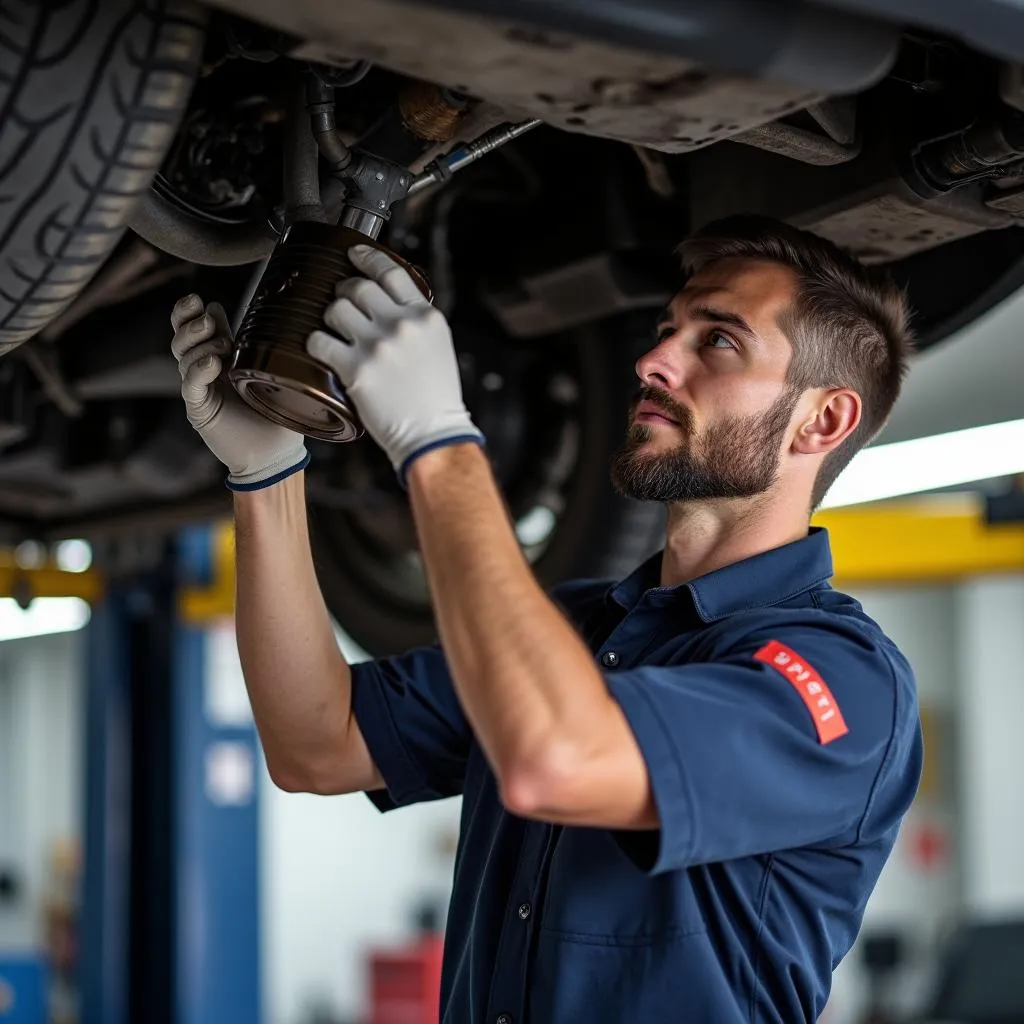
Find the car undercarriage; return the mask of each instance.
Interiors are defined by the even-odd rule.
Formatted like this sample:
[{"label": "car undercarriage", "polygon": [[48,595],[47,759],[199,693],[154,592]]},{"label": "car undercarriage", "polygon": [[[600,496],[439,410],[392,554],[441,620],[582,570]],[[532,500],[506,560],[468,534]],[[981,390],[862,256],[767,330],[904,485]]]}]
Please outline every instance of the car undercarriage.
[{"label": "car undercarriage", "polygon": [[[423,271],[436,303],[452,321],[468,405],[483,432],[524,548],[544,580],[625,572],[658,542],[662,512],[616,497],[607,481],[606,462],[621,438],[636,358],[649,343],[655,315],[680,282],[674,249],[686,232],[720,216],[757,212],[809,228],[891,272],[909,291],[923,348],[937,343],[1024,284],[1024,27],[1006,4],[679,2],[607,3],[471,0],[445,2],[228,0],[211,7],[181,0],[76,0],[63,6],[20,0],[0,9],[0,534],[5,543],[84,536],[100,546],[231,511],[221,472],[180,410],[180,380],[169,350],[171,305],[189,290],[222,302],[238,325],[282,236],[312,208],[329,224],[357,206],[389,249]],[[434,629],[407,503],[385,458],[369,443],[313,442],[307,482],[314,550],[327,605],[371,653],[425,641]],[[403,177],[402,188],[372,215],[373,183],[345,175],[344,153]],[[452,159],[477,143],[500,139],[480,160]]]}]

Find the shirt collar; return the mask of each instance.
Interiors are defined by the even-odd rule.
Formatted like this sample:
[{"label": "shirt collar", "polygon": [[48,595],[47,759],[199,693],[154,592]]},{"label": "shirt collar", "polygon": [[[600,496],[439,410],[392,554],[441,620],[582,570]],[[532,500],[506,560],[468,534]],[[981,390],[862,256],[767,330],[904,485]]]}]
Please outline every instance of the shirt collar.
[{"label": "shirt collar", "polygon": [[656,553],[629,576],[609,590],[609,596],[627,610],[632,610],[646,593],[653,591],[667,595],[680,595],[686,591],[702,621],[710,622],[741,611],[777,604],[825,583],[834,575],[828,533],[824,528],[813,527],[806,537],[728,565],[683,584],[670,587],[659,587],[663,551]]}]

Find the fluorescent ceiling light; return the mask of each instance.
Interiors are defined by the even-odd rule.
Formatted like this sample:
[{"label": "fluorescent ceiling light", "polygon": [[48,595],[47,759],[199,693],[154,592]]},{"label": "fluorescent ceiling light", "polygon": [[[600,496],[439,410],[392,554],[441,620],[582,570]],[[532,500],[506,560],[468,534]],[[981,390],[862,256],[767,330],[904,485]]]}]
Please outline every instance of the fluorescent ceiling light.
[{"label": "fluorescent ceiling light", "polygon": [[852,505],[975,482],[1024,472],[1024,420],[1016,420],[868,448],[858,453],[830,489],[821,507],[826,508]]},{"label": "fluorescent ceiling light", "polygon": [[22,609],[13,598],[0,598],[0,641],[47,635],[78,630],[86,625],[90,619],[91,609],[87,602],[75,597],[35,598],[27,609]]}]

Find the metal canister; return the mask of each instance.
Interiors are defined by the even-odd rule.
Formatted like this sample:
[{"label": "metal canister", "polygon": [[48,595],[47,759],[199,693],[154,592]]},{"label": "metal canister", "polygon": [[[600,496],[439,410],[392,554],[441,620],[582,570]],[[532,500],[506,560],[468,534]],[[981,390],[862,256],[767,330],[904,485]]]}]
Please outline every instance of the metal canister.
[{"label": "metal canister", "polygon": [[313,438],[333,442],[346,442],[360,437],[364,431],[333,369],[308,355],[305,339],[315,330],[328,330],[322,316],[334,299],[337,282],[359,273],[348,258],[348,249],[362,243],[382,250],[406,269],[429,300],[430,288],[421,272],[379,242],[350,227],[303,221],[290,225],[275,248],[237,331],[235,351],[227,378],[246,403],[269,420]]}]

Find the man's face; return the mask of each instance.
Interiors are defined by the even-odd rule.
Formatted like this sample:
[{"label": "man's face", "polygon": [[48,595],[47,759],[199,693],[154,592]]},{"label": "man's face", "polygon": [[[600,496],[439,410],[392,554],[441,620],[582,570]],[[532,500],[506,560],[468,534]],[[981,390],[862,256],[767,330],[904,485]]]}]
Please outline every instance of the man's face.
[{"label": "man's face", "polygon": [[788,268],[767,262],[724,260],[695,275],[669,305],[659,323],[657,344],[638,361],[636,369],[643,385],[632,407],[627,438],[612,463],[612,482],[620,493],[629,498],[673,503],[755,497],[770,489],[778,477],[780,458],[798,395],[785,381],[793,349],[777,323],[779,316],[795,298],[797,279]]}]

